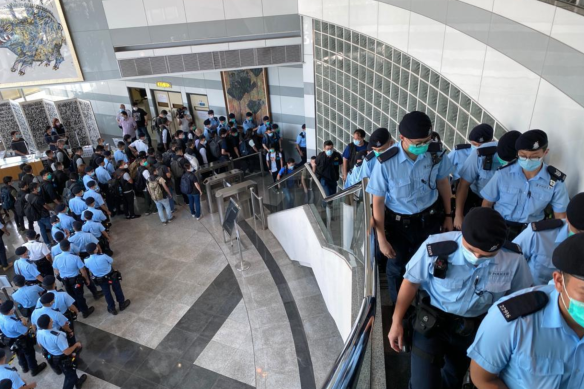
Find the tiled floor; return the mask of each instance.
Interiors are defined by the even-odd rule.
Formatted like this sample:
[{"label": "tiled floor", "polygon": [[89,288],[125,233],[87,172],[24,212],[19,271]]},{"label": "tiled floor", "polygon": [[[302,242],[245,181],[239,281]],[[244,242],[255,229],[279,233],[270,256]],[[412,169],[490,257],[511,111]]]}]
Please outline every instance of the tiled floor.
[{"label": "tiled floor", "polygon": [[[122,284],[126,297],[132,300],[132,306],[116,316],[108,315],[104,299],[96,301],[88,293],[88,303],[97,309],[87,320],[80,318],[76,328],[77,337],[84,345],[79,369],[91,375],[85,387],[90,389],[135,388],[146,389],[178,388],[219,389],[223,388],[308,389],[319,388],[343,345],[335,324],[329,315],[311,270],[291,262],[271,233],[246,222],[240,223],[245,260],[250,263],[250,268],[242,273],[234,269],[239,259],[229,244],[224,243],[217,214],[207,215],[198,223],[183,206],[175,213],[176,219],[167,226],[162,226],[156,214],[135,220],[115,219],[111,233],[115,265],[123,274]],[[60,388],[64,379],[48,369],[35,379],[40,388]],[[14,234],[5,240],[9,254],[22,242],[20,236]]]}]

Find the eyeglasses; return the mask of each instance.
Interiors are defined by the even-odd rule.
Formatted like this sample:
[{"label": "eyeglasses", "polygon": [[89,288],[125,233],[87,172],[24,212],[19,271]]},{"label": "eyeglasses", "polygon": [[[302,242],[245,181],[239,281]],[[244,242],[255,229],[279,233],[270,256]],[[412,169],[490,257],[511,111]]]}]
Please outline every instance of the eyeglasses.
[{"label": "eyeglasses", "polygon": [[408,139],[408,140],[412,145],[417,146],[424,146],[429,145],[432,141],[431,137],[430,139],[427,140],[422,142],[416,143],[415,143],[411,140]]},{"label": "eyeglasses", "polygon": [[518,159],[520,161],[526,162],[527,161],[539,161],[544,157],[525,157],[519,156]]}]

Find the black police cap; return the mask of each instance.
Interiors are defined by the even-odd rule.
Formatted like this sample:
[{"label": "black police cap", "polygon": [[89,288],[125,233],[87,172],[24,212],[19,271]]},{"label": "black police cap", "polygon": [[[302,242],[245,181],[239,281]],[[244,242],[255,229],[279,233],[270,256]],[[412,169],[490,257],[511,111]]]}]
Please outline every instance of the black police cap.
[{"label": "black police cap", "polygon": [[235,119],[235,114],[234,113],[230,113],[229,116],[230,119]]},{"label": "black police cap", "polygon": [[399,125],[399,130],[400,134],[406,138],[411,139],[422,139],[426,138],[430,136],[432,131],[432,124],[430,119],[426,113],[418,111],[413,111],[403,116],[401,121]]},{"label": "black police cap", "polygon": [[391,136],[387,128],[378,128],[372,133],[370,137],[369,144],[372,147],[380,147],[387,143],[391,138]]},{"label": "black police cap", "polygon": [[64,233],[60,231],[57,231],[54,236],[55,240],[58,242],[62,241],[65,237]]},{"label": "black police cap", "polygon": [[54,285],[56,281],[55,277],[51,275],[48,275],[43,278],[42,286],[47,287]]},{"label": "black police cap", "polygon": [[53,293],[45,293],[45,294],[41,296],[40,301],[42,305],[48,304],[53,302],[55,297]]},{"label": "black police cap", "polygon": [[79,221],[74,221],[73,224],[74,229],[77,231],[81,231],[81,230],[83,226],[83,222]]},{"label": "black police cap", "polygon": [[86,166],[85,171],[85,173],[88,173],[94,171],[94,168],[91,166]]},{"label": "black police cap", "polygon": [[[12,389],[12,381],[9,379],[2,379],[0,382],[0,389]],[[4,355],[3,354],[0,358],[4,357]]]},{"label": "black police cap", "polygon": [[26,233],[26,237],[30,239],[31,239],[35,238],[37,234],[36,233],[34,230],[27,230]]},{"label": "black police cap", "polygon": [[[51,318],[46,314],[42,314],[37,320],[37,326],[41,329],[48,329]],[[48,293],[51,294],[53,293]]]},{"label": "black police cap", "polygon": [[252,112],[247,112],[246,115],[246,117],[253,117],[253,116]]},{"label": "black police cap", "polygon": [[471,131],[469,135],[469,140],[474,142],[483,143],[491,141],[493,139],[494,131],[492,127],[489,124],[483,123],[474,127]]},{"label": "black police cap", "polygon": [[54,223],[59,222],[59,217],[55,215],[52,215],[50,218],[50,223]]},{"label": "black police cap", "polygon": [[16,286],[21,287],[25,285],[25,280],[24,276],[18,274],[14,276],[12,281]]},{"label": "black police cap", "polygon": [[214,111],[212,110],[208,110],[208,114],[214,114]]},{"label": "black police cap", "polygon": [[86,251],[89,253],[93,253],[95,252],[97,248],[97,244],[93,243],[90,243],[86,245]]},{"label": "black police cap", "polygon": [[66,209],[67,205],[63,203],[58,205],[57,205],[55,209],[58,213],[62,212]]},{"label": "black police cap", "polygon": [[498,212],[491,208],[480,207],[472,209],[464,219],[462,226],[462,234],[467,243],[474,247],[486,252],[493,252],[499,250],[506,240],[507,236],[507,227],[504,218]]},{"label": "black police cap", "polygon": [[303,124],[301,128],[304,129],[306,129],[306,124]]},{"label": "black police cap", "polygon": [[77,195],[78,194],[84,190],[84,188],[80,185],[74,185],[72,189],[73,194]]},{"label": "black police cap", "polygon": [[544,131],[537,129],[527,131],[520,136],[517,140],[515,146],[517,151],[523,150],[534,151],[547,147],[548,143],[548,139],[547,135]]},{"label": "black police cap", "polygon": [[7,314],[14,309],[14,302],[11,300],[7,300],[0,305],[0,313],[7,315],[5,314]]},{"label": "black police cap", "polygon": [[557,269],[565,273],[580,279],[584,280],[584,233],[579,233],[565,239],[554,251],[552,257],[552,263]]},{"label": "black police cap", "polygon": [[522,134],[518,131],[510,131],[502,135],[498,142],[497,149],[497,153],[499,157],[503,160],[508,162],[514,160],[517,156],[517,150],[515,146],[517,140]]},{"label": "black police cap", "polygon": [[27,248],[23,246],[20,246],[22,247],[18,247],[15,251],[15,254],[19,256],[25,254],[27,252]]},{"label": "black police cap", "polygon": [[97,166],[98,165],[99,165],[104,162],[104,158],[100,157],[96,159]]},{"label": "black police cap", "polygon": [[207,118],[204,122],[204,125],[211,125],[211,121],[208,119]]},{"label": "black police cap", "polygon": [[567,218],[569,222],[572,226],[578,230],[584,231],[584,192],[578,194],[571,199],[567,208]]}]

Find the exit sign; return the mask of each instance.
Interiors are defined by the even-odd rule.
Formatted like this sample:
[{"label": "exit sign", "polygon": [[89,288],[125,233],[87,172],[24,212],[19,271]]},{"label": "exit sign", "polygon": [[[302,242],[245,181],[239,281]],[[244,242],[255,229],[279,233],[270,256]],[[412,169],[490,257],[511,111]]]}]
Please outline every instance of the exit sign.
[{"label": "exit sign", "polygon": [[167,82],[158,82],[156,83],[157,87],[166,88],[172,88],[172,84]]}]

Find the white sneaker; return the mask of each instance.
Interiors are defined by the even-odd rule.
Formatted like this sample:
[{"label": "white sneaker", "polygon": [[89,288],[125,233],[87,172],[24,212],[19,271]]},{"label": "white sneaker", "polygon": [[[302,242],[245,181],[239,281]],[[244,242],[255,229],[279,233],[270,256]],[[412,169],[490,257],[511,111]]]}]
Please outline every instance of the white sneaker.
[{"label": "white sneaker", "polygon": [[[191,215],[193,219],[194,218],[197,217],[195,215]],[[198,219],[197,218],[197,220],[198,220]]]}]

